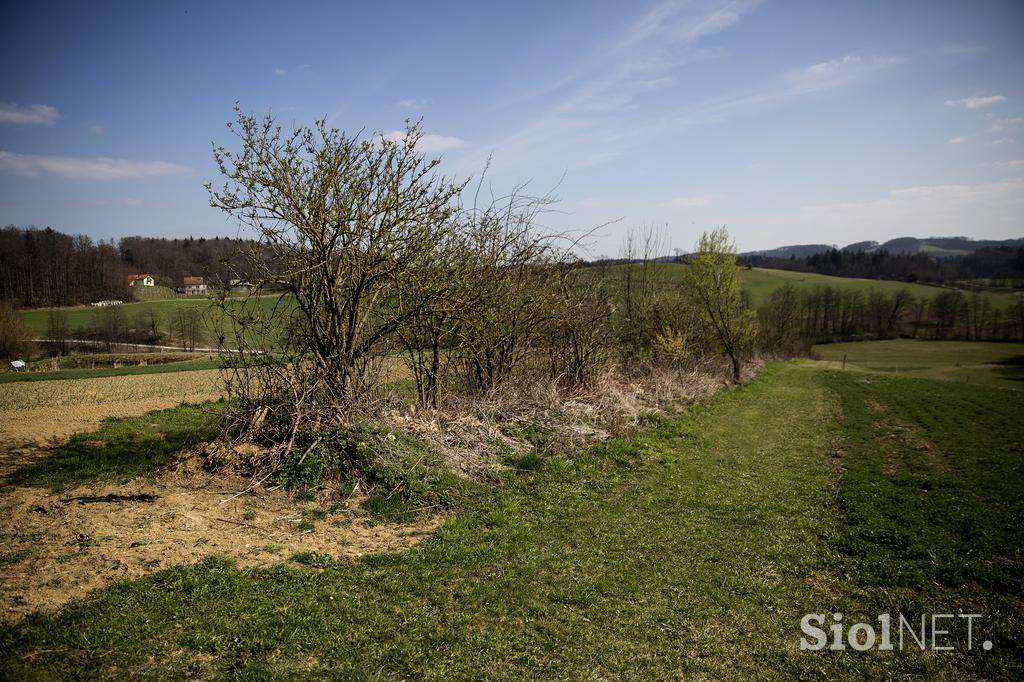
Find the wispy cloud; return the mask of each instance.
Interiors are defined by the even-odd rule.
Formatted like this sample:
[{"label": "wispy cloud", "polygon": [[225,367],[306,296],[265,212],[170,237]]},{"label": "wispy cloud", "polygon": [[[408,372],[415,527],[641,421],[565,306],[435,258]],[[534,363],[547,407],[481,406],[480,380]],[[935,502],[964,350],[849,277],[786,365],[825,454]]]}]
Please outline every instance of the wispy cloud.
[{"label": "wispy cloud", "polygon": [[23,125],[39,125],[52,126],[60,117],[58,110],[54,107],[47,105],[39,104],[23,107],[13,103],[0,103],[0,123]]},{"label": "wispy cloud", "polygon": [[1001,132],[1017,128],[1024,125],[1024,117],[1011,117],[1009,118],[996,119],[991,125],[989,129],[993,132]]},{"label": "wispy cloud", "polygon": [[0,150],[0,172],[28,177],[37,177],[49,175],[75,180],[129,180],[149,177],[175,175],[187,172],[191,169],[181,165],[160,161],[140,161],[106,158],[84,158],[46,155],[24,155]]},{"label": "wispy cloud", "polygon": [[[573,171],[608,163],[622,156],[643,137],[649,137],[663,122],[664,107],[648,107],[648,103],[666,91],[677,88],[687,66],[718,58],[724,51],[703,44],[704,40],[737,24],[760,4],[760,0],[673,0],[658,3],[640,15],[620,32],[597,41],[591,50],[561,74],[532,92],[516,94],[516,104],[549,98],[550,104],[532,107],[540,113],[520,127],[485,144],[478,145],[473,156],[461,159],[469,172],[480,168],[492,150],[498,171],[520,172],[548,161],[561,170]],[[627,111],[631,120],[628,126],[621,121]]]},{"label": "wispy cloud", "polygon": [[807,66],[787,73],[785,79],[790,88],[787,94],[798,94],[814,92],[835,88],[860,79],[872,72],[903,62],[903,58],[891,56],[878,56],[864,57],[854,54],[848,54],[836,59]]},{"label": "wispy cloud", "polygon": [[[423,134],[419,140],[416,148],[422,152],[437,152],[460,148],[466,145],[466,141],[458,137],[433,134]],[[405,140],[407,134],[403,131],[391,131],[383,134],[384,138],[392,141],[399,142]]]},{"label": "wispy cloud", "polygon": [[755,90],[705,100],[680,112],[680,119],[689,122],[702,122],[719,119],[726,114],[788,100],[850,85],[904,61],[902,57],[877,55],[869,56],[849,54],[828,61],[820,62],[789,70]]},{"label": "wispy cloud", "polygon": [[953,43],[942,45],[939,49],[940,53],[948,55],[968,57],[973,56],[987,52],[989,48],[984,45],[972,44]]},{"label": "wispy cloud", "polygon": [[965,136],[958,136],[948,140],[947,144],[958,145],[962,144],[966,142],[968,138]]},{"label": "wispy cloud", "polygon": [[1016,160],[992,161],[986,162],[982,164],[982,166],[999,168],[1018,169],[1024,168],[1024,159],[1014,159]]},{"label": "wispy cloud", "polygon": [[425,107],[429,104],[429,100],[425,99],[415,99],[409,98],[399,100],[398,106],[405,109],[421,109]]},{"label": "wispy cloud", "polygon": [[291,67],[278,67],[273,70],[273,75],[280,77],[285,77],[309,70],[312,65],[304,63]]},{"label": "wispy cloud", "polygon": [[975,110],[985,108],[1008,100],[1004,95],[993,95],[991,96],[975,96],[952,100],[946,100],[944,104],[948,107],[963,107],[969,110]]},{"label": "wispy cloud", "polygon": [[97,136],[101,135],[106,131],[102,125],[95,124],[88,127],[88,131],[92,134]]},{"label": "wispy cloud", "polygon": [[660,204],[661,207],[672,209],[688,209],[705,207],[713,203],[717,198],[713,195],[693,195],[674,198]]}]

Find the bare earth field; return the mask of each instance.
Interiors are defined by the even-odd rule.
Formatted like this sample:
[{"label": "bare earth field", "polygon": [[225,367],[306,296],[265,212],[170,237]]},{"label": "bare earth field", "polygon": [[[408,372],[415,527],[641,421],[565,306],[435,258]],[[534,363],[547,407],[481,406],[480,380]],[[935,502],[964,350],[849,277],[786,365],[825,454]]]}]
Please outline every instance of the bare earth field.
[{"label": "bare earth field", "polygon": [[[3,547],[0,575],[0,620],[15,620],[35,610],[54,610],[94,589],[176,565],[195,563],[212,554],[232,556],[240,567],[272,565],[304,551],[337,557],[358,557],[365,553],[405,549],[435,530],[442,518],[437,516],[406,524],[376,524],[359,510],[360,497],[298,501],[284,491],[259,488],[241,497],[235,494],[249,487],[249,479],[207,474],[200,469],[198,454],[154,478],[144,477],[123,482],[95,483],[55,492],[45,487],[7,487],[0,495],[0,537]],[[46,456],[49,447],[77,433],[94,430],[107,417],[133,416],[176,406],[183,402],[198,403],[219,398],[222,392],[217,370],[56,381],[13,383],[0,386],[0,474],[5,477],[18,467]]]},{"label": "bare earth field", "polygon": [[[95,429],[104,418],[140,415],[150,411],[169,408],[184,402],[197,403],[219,398],[223,393],[217,370],[136,375],[60,381],[20,382],[0,385],[0,450],[10,451],[40,446],[54,440],[62,440],[76,433]],[[6,472],[10,465],[5,460],[0,468],[0,473]]]},{"label": "bare earth field", "polygon": [[300,552],[316,552],[335,557],[358,557],[368,552],[404,550],[433,532],[442,520],[439,515],[409,524],[374,525],[359,508],[360,498],[341,499],[324,508],[324,501],[298,501],[281,489],[234,497],[248,486],[249,480],[180,471],[168,473],[152,481],[138,479],[125,484],[86,486],[56,494],[41,488],[17,488],[0,496],[0,535],[3,539],[5,562],[0,583],[1,620],[15,620],[35,610],[55,610],[72,600],[117,581],[139,577],[175,565],[197,563],[210,554],[232,556],[240,568],[277,564]]}]

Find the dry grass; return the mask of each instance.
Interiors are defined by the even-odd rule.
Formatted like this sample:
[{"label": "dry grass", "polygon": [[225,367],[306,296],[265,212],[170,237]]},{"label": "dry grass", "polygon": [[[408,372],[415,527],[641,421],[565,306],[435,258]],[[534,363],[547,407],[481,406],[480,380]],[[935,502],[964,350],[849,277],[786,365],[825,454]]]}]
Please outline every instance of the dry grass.
[{"label": "dry grass", "polygon": [[175,565],[196,563],[212,554],[233,557],[240,567],[274,565],[299,552],[315,552],[334,557],[358,557],[365,553],[404,549],[433,533],[442,519],[436,516],[405,524],[369,523],[358,498],[342,498],[335,501],[298,501],[282,490],[268,491],[260,489],[239,498],[234,495],[247,487],[248,480],[229,476],[211,476],[194,468],[181,467],[154,480],[138,479],[122,484],[93,484],[56,494],[41,488],[17,488],[0,496],[0,535],[4,546],[0,600],[4,605],[0,620],[15,620],[35,610],[53,610],[92,591],[118,581],[142,576]]},{"label": "dry grass", "polygon": [[[587,387],[568,390],[551,380],[534,379],[508,382],[500,389],[481,396],[451,396],[439,410],[392,409],[382,414],[383,421],[394,430],[428,443],[442,454],[456,472],[476,480],[492,480],[506,465],[507,455],[522,455],[537,450],[555,450],[566,453],[582,450],[597,441],[630,432],[642,424],[647,417],[673,411],[682,404],[710,397],[728,382],[728,368],[722,363],[707,363],[684,370],[653,368],[627,373],[621,367],[609,366]],[[748,371],[753,376],[760,367],[760,362],[751,364]]]}]

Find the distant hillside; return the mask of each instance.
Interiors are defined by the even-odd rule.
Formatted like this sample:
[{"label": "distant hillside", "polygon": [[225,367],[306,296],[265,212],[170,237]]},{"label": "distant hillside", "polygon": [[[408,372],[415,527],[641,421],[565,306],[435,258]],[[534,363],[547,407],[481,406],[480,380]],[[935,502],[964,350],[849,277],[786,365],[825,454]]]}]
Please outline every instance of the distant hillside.
[{"label": "distant hillside", "polygon": [[740,254],[742,256],[755,256],[773,259],[783,259],[796,258],[800,259],[822,253],[826,253],[834,248],[832,245],[816,244],[810,245],[793,245],[778,247],[773,249],[748,252]]},{"label": "distant hillside", "polygon": [[[876,247],[877,250],[883,250],[896,254],[906,254],[925,253],[938,257],[968,255],[981,249],[1005,246],[1013,248],[1024,246],[1024,238],[1004,240],[977,240],[965,237],[931,237],[922,239],[910,237],[904,237],[888,241]],[[847,246],[845,250],[854,250],[860,244]]]},{"label": "distant hillside", "polygon": [[[880,251],[902,255],[923,253],[936,257],[945,257],[969,255],[981,249],[1004,246],[1015,248],[1024,247],[1024,238],[1004,240],[977,240],[966,237],[931,237],[927,238],[899,237],[881,244],[874,241],[866,241],[858,242],[842,247],[842,251],[870,253]],[[772,249],[747,252],[740,255],[774,259],[804,258],[828,252],[834,248],[830,245],[816,244],[782,246]]]}]

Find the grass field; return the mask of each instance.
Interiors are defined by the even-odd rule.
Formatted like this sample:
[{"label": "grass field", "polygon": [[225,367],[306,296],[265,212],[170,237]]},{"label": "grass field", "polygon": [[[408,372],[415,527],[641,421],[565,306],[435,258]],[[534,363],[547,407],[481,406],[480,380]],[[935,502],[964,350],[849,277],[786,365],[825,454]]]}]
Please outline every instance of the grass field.
[{"label": "grass field", "polygon": [[[918,298],[931,299],[945,290],[941,287],[892,281],[837,277],[833,277],[814,273],[805,273],[759,268],[740,270],[745,290],[751,297],[752,304],[756,307],[766,302],[773,291],[787,284],[792,284],[800,288],[810,288],[827,285],[846,291],[860,291],[866,294],[872,290],[891,295],[905,288]],[[986,293],[996,308],[1001,309],[1008,308],[1014,301],[1013,295],[1008,293]]]},{"label": "grass field", "polygon": [[1024,343],[1000,343],[898,339],[898,340],[820,344],[813,347],[813,353],[833,369],[841,369],[845,358],[845,368],[852,370],[864,370],[923,378],[981,384],[1024,390]]},{"label": "grass field", "polygon": [[185,298],[185,296],[176,292],[171,287],[157,286],[150,287],[142,286],[131,287],[132,294],[135,300],[140,302],[144,301],[167,300]]},{"label": "grass field", "polygon": [[42,381],[60,381],[120,376],[169,373],[174,372],[217,369],[220,365],[220,361],[205,356],[199,359],[141,366],[135,365],[116,367],[69,369],[41,372],[8,372],[0,374],[0,384]]},{"label": "grass field", "polygon": [[[214,322],[211,315],[213,307],[211,300],[205,297],[188,297],[183,296],[173,299],[157,299],[132,303],[126,303],[117,307],[131,320],[155,312],[161,321],[160,330],[166,333],[170,332],[172,321],[175,311],[189,307],[196,308],[203,314],[200,329],[198,343],[205,345],[216,344],[217,338]],[[103,309],[90,306],[77,306],[62,309],[67,312],[69,325],[72,331],[91,327]],[[29,326],[37,338],[46,338],[49,309],[20,310],[20,314]],[[259,306],[270,307],[278,302],[278,295],[269,295],[254,299]],[[241,305],[241,298],[231,302],[235,305]]]},{"label": "grass field", "polygon": [[[1024,405],[1013,393],[977,382],[964,384],[788,364],[770,367],[759,379],[677,416],[658,420],[639,433],[569,457],[541,453],[527,470],[511,471],[498,489],[471,488],[432,540],[403,553],[374,554],[348,561],[317,553],[267,569],[235,569],[230,559],[215,557],[105,589],[54,614],[37,613],[0,630],[0,665],[10,677],[54,678],[126,676],[405,679],[568,679],[1019,678],[1024,674],[1024,625],[1020,589],[1024,573],[1024,469]],[[954,651],[800,651],[802,614],[842,612],[848,624],[898,612],[913,621],[928,613],[981,613],[974,623],[974,649],[967,651],[962,620],[946,621]]]}]

